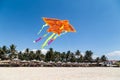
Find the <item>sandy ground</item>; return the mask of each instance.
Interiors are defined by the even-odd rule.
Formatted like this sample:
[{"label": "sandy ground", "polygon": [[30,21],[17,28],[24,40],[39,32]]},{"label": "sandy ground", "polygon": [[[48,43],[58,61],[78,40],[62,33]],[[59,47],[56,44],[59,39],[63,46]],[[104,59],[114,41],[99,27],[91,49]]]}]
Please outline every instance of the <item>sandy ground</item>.
[{"label": "sandy ground", "polygon": [[37,67],[22,67],[12,68],[14,67],[9,68],[5,67],[7,68],[2,68],[1,66],[0,71],[0,80],[120,80],[120,68],[113,68],[111,67],[107,68],[101,67],[103,68],[91,67],[93,68],[84,67],[68,68],[63,68],[65,67],[59,68],[55,67],[51,68],[53,67],[49,68],[44,67],[40,68],[42,67],[35,68]]}]

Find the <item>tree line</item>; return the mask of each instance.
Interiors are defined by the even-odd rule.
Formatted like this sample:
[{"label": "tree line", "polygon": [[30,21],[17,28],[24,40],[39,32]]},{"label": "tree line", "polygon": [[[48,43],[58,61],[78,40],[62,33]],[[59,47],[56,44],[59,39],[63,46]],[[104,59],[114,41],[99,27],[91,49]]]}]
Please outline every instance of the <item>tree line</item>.
[{"label": "tree line", "polygon": [[53,48],[51,48],[46,52],[48,53],[44,54],[40,51],[42,50],[32,51],[31,52],[29,48],[26,48],[24,52],[20,51],[19,52],[16,50],[16,46],[13,44],[9,46],[10,47],[4,46],[0,47],[0,59],[3,60],[12,60],[17,58],[17,59],[30,61],[32,60],[36,60],[48,62],[50,61],[59,62],[57,61],[66,62],[97,62],[97,63],[106,61],[107,59],[108,58],[104,55],[100,56],[102,57],[98,57],[95,59],[93,59],[93,52],[91,50],[87,50],[84,55],[78,50],[75,52],[74,53],[70,51],[70,50],[66,52],[62,52],[54,51]]}]

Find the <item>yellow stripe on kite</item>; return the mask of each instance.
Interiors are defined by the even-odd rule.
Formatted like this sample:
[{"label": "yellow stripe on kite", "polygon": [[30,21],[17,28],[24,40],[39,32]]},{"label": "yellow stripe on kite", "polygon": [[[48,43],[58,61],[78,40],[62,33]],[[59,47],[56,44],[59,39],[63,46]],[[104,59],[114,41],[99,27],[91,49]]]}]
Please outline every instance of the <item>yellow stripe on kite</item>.
[{"label": "yellow stripe on kite", "polygon": [[56,34],[54,33],[43,43],[42,48],[43,48],[47,45],[48,41]]}]

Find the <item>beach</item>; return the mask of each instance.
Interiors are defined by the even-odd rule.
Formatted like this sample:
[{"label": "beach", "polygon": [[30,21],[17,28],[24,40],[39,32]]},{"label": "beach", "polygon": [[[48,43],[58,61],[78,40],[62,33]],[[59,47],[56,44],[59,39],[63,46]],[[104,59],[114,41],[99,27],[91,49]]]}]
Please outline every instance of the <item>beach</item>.
[{"label": "beach", "polygon": [[1,67],[0,70],[0,80],[119,80],[120,78],[120,68],[106,67]]}]

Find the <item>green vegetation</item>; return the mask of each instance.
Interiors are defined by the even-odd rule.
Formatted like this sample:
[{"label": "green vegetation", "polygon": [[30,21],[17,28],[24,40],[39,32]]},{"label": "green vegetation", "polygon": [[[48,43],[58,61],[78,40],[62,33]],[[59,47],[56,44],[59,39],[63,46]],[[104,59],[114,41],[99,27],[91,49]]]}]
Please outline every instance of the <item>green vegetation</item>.
[{"label": "green vegetation", "polygon": [[98,57],[95,59],[93,59],[92,54],[93,56],[93,52],[88,50],[86,51],[84,55],[83,56],[79,50],[78,50],[74,53],[70,51],[64,52],[62,52],[54,51],[53,48],[50,48],[48,52],[45,54],[42,53],[41,50],[34,51],[30,51],[29,48],[25,48],[27,49],[23,52],[20,51],[19,53],[16,49],[16,47],[13,43],[12,45],[9,46],[11,47],[8,47],[4,46],[0,47],[0,59],[3,60],[12,60],[17,58],[21,60],[25,60],[29,61],[33,60],[37,60],[42,61],[40,60],[47,62],[51,61],[58,62],[58,61],[65,62],[96,62],[98,63],[103,62],[107,60],[107,57],[104,55],[100,57]]}]

